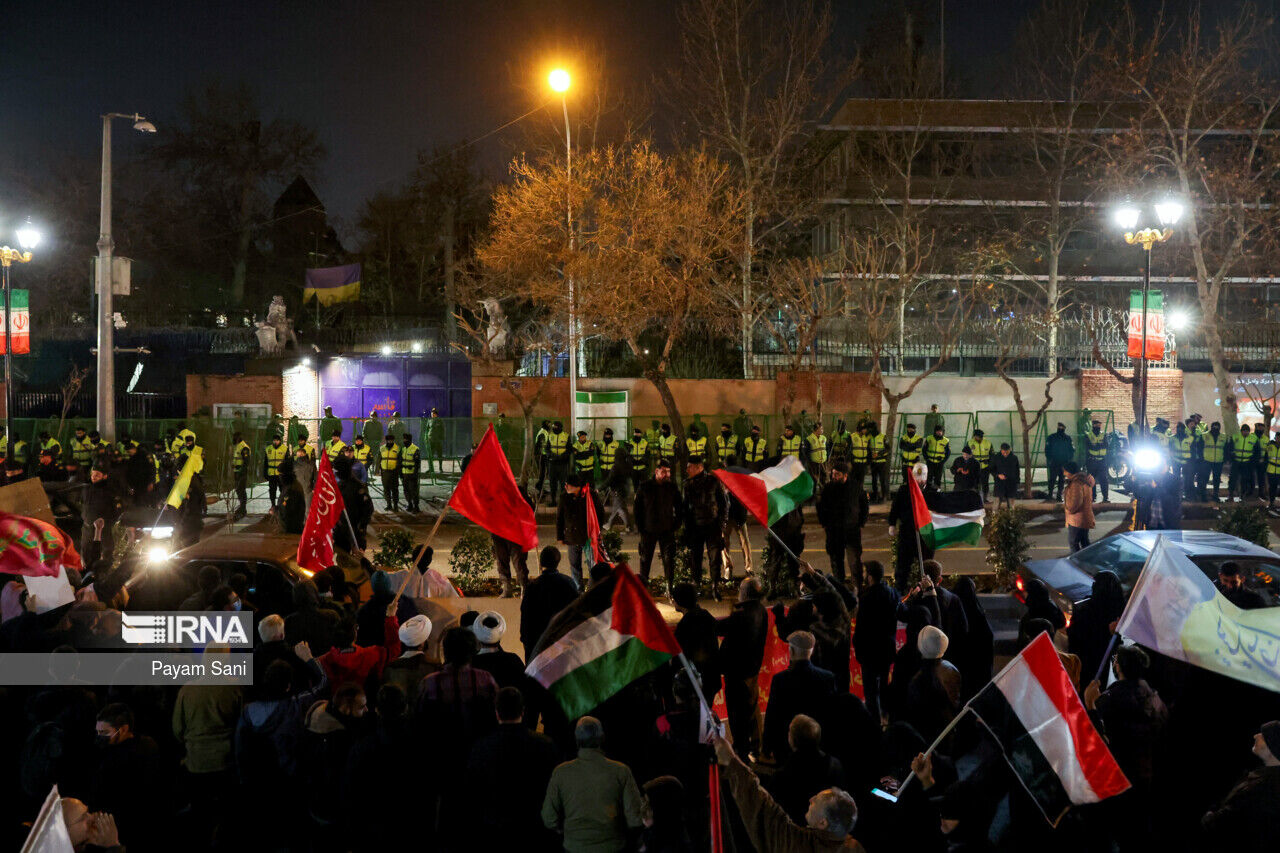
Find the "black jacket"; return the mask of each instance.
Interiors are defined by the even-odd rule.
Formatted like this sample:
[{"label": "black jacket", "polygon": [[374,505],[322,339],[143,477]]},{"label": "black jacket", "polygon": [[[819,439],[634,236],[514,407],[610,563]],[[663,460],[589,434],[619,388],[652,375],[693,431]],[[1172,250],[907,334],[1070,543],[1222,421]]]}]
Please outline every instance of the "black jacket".
[{"label": "black jacket", "polygon": [[494,679],[500,689],[508,686],[520,688],[525,685],[525,665],[515,653],[500,648],[493,650],[482,649],[473,659],[472,664],[474,668],[488,672]]},{"label": "black jacket", "polygon": [[716,618],[708,611],[699,606],[684,614],[674,630],[674,636],[688,659],[696,667],[704,682],[719,685],[719,649]]},{"label": "black jacket", "polygon": [[981,467],[979,461],[973,457],[966,458],[962,456],[956,458],[952,465],[951,469],[954,479],[954,487],[955,491],[976,490],[979,485]]},{"label": "black jacket", "polygon": [[492,849],[544,851],[560,850],[558,839],[543,826],[540,815],[543,798],[553,771],[560,759],[557,749],[549,739],[518,724],[502,724],[494,731],[477,741],[470,751],[463,780],[464,790],[461,800],[471,809],[469,825],[483,828],[487,842],[482,846]]},{"label": "black jacket", "polygon": [[533,650],[552,618],[577,598],[578,591],[573,579],[557,570],[544,570],[540,575],[532,579],[526,584],[521,601],[520,610],[521,617],[520,640],[526,650],[526,656]]},{"label": "black jacket", "polygon": [[[589,540],[587,529],[586,498],[582,491],[575,494],[564,493],[558,507],[556,525],[556,538],[570,546],[585,545]],[[599,520],[604,518],[603,509],[596,493],[593,489],[590,493]]]},{"label": "black jacket", "polygon": [[863,667],[870,667],[887,672],[894,658],[897,617],[900,600],[897,590],[885,583],[881,582],[864,588],[859,602],[853,635],[853,642],[855,657]]},{"label": "black jacket", "polygon": [[1056,463],[1060,466],[1064,463],[1071,460],[1074,454],[1073,442],[1069,435],[1055,431],[1045,439],[1044,450],[1047,462]]},{"label": "black jacket", "polygon": [[638,487],[634,505],[634,516],[637,529],[643,535],[655,536],[673,533],[679,528],[684,514],[684,505],[679,489],[671,479],[661,482],[649,478]]},{"label": "black jacket", "polygon": [[1112,684],[1097,700],[1095,719],[1108,742],[1111,752],[1127,778],[1139,786],[1149,785],[1152,780],[1153,760],[1161,741],[1168,714],[1165,705],[1156,692],[1143,680],[1121,680]]},{"label": "black jacket", "polygon": [[768,613],[763,603],[757,599],[735,604],[730,614],[718,620],[717,631],[723,639],[720,648],[720,670],[726,678],[746,679],[758,674],[762,665],[768,630]]},{"label": "black jacket", "polygon": [[723,527],[727,517],[728,505],[726,490],[715,476],[705,470],[687,481],[684,488],[685,525],[695,525],[701,527]]},{"label": "black jacket", "polygon": [[945,659],[958,665],[962,659],[969,629],[968,621],[963,604],[957,595],[939,585],[936,590],[941,620],[941,628],[948,638],[948,646]]},{"label": "black jacket", "polygon": [[835,680],[832,672],[816,667],[808,660],[791,662],[787,669],[775,675],[770,686],[770,693],[765,716],[762,743],[764,753],[784,761],[791,754],[787,739],[790,724],[796,715],[804,714],[822,722],[835,691]]},{"label": "black jacket", "polygon": [[[995,488],[997,496],[1007,496],[1011,497],[1015,495],[1019,485],[1021,469],[1017,455],[1011,451],[1007,457],[998,451],[991,456],[991,469],[995,484]],[[1005,475],[1005,480],[998,479],[1001,474]]]},{"label": "black jacket", "polygon": [[860,529],[865,525],[869,509],[866,491],[851,479],[843,482],[830,482],[822,491],[817,504],[817,513],[819,524],[830,531],[844,531]]},{"label": "black jacket", "polygon": [[820,791],[830,788],[847,788],[847,783],[842,764],[838,759],[819,749],[808,748],[792,754],[785,763],[769,780],[767,787],[774,799],[797,825],[805,826],[805,815],[811,798]]},{"label": "black jacket", "polygon": [[1220,806],[1207,812],[1202,818],[1201,825],[1215,845],[1212,849],[1228,850],[1249,853],[1274,850],[1280,831],[1280,810],[1275,805],[1280,802],[1280,766],[1265,766],[1251,772],[1232,789]]}]

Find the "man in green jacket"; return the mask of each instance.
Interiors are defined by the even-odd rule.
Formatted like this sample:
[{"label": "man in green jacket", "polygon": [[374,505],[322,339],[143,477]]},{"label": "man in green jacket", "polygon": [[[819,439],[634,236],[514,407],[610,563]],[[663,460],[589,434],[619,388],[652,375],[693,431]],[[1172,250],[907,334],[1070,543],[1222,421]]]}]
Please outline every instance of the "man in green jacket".
[{"label": "man in green jacket", "polygon": [[578,757],[555,768],[548,785],[541,812],[544,826],[563,835],[563,849],[569,853],[619,853],[630,848],[629,836],[643,827],[643,798],[630,769],[624,764],[606,758],[602,750],[604,739],[603,727],[598,719],[586,715],[578,721],[575,731]]}]

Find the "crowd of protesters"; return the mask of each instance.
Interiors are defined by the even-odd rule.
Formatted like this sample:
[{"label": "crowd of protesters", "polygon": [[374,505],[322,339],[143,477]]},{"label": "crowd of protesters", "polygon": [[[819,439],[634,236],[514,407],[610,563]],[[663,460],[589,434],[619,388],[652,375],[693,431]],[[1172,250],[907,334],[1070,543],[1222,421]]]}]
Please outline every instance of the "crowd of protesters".
[{"label": "crowd of protesters", "polygon": [[[1280,827],[1280,732],[1266,694],[1126,647],[1107,660],[1112,629],[1125,600],[1117,577],[1103,571],[1070,622],[1034,581],[1019,642],[1050,633],[1081,697],[1133,787],[1115,799],[1075,809],[1052,827],[974,722],[963,722],[927,749],[993,673],[994,634],[971,578],[947,585],[942,564],[929,559],[901,595],[879,562],[868,561],[860,593],[833,577],[805,571],[799,600],[769,608],[758,579],[743,580],[730,614],[717,618],[702,607],[691,585],[676,585],[677,635],[706,697],[721,696],[728,716],[725,734],[706,744],[695,683],[676,664],[638,680],[579,720],[569,720],[523,669],[543,629],[577,594],[555,548],[545,548],[522,601],[519,638],[498,612],[468,612],[442,633],[393,590],[401,580],[376,571],[364,598],[336,572],[324,572],[283,592],[210,579],[183,608],[249,610],[257,629],[252,688],[198,681],[177,687],[95,687],[67,678],[45,687],[6,688],[0,704],[15,756],[3,778],[6,821],[13,843],[56,783],[73,839],[84,849],[332,850],[475,849],[690,851],[708,849],[716,813],[725,850],[1136,850],[1161,840],[1175,849],[1271,850]],[[1,595],[0,650],[52,651],[54,661],[73,661],[84,631],[111,631],[127,593],[104,582],[90,583],[69,608],[38,615],[19,579],[7,579]],[[761,671],[772,622],[791,658],[762,693]],[[1228,572],[1219,583],[1246,606],[1249,601]],[[709,770],[719,764],[721,796],[713,804]],[[428,548],[410,573],[427,573],[432,556]],[[601,564],[592,568],[588,585],[608,576]]]}]

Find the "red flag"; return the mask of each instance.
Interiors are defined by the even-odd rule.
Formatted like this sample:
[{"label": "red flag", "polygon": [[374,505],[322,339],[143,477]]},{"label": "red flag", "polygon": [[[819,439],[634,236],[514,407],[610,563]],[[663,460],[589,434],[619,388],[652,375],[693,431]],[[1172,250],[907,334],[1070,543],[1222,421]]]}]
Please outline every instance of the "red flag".
[{"label": "red flag", "polygon": [[519,489],[505,455],[490,424],[459,481],[449,501],[449,506],[468,519],[493,534],[513,542],[526,551],[536,550],[538,541],[534,511]]},{"label": "red flag", "polygon": [[9,573],[33,577],[57,577],[62,567],[78,569],[83,568],[82,562],[69,537],[54,525],[39,519],[6,513],[0,513],[0,573]]},{"label": "red flag", "polygon": [[592,545],[594,563],[610,563],[600,543],[600,526],[595,508],[591,487],[587,485],[582,488],[585,499],[588,537]]},{"label": "red flag", "polygon": [[335,558],[332,531],[345,507],[327,454],[321,452],[315,486],[303,532],[299,541],[297,559],[301,567],[314,573],[333,565]]}]

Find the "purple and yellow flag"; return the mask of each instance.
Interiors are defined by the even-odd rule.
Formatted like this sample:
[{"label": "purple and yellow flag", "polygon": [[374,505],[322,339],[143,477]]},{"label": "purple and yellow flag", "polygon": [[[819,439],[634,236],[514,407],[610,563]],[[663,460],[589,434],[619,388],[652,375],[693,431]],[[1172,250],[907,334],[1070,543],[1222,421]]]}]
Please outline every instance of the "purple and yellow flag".
[{"label": "purple and yellow flag", "polygon": [[306,270],[306,281],[303,297],[304,302],[314,297],[318,299],[320,304],[327,306],[335,303],[358,300],[360,291],[361,265],[357,263],[339,266]]}]

